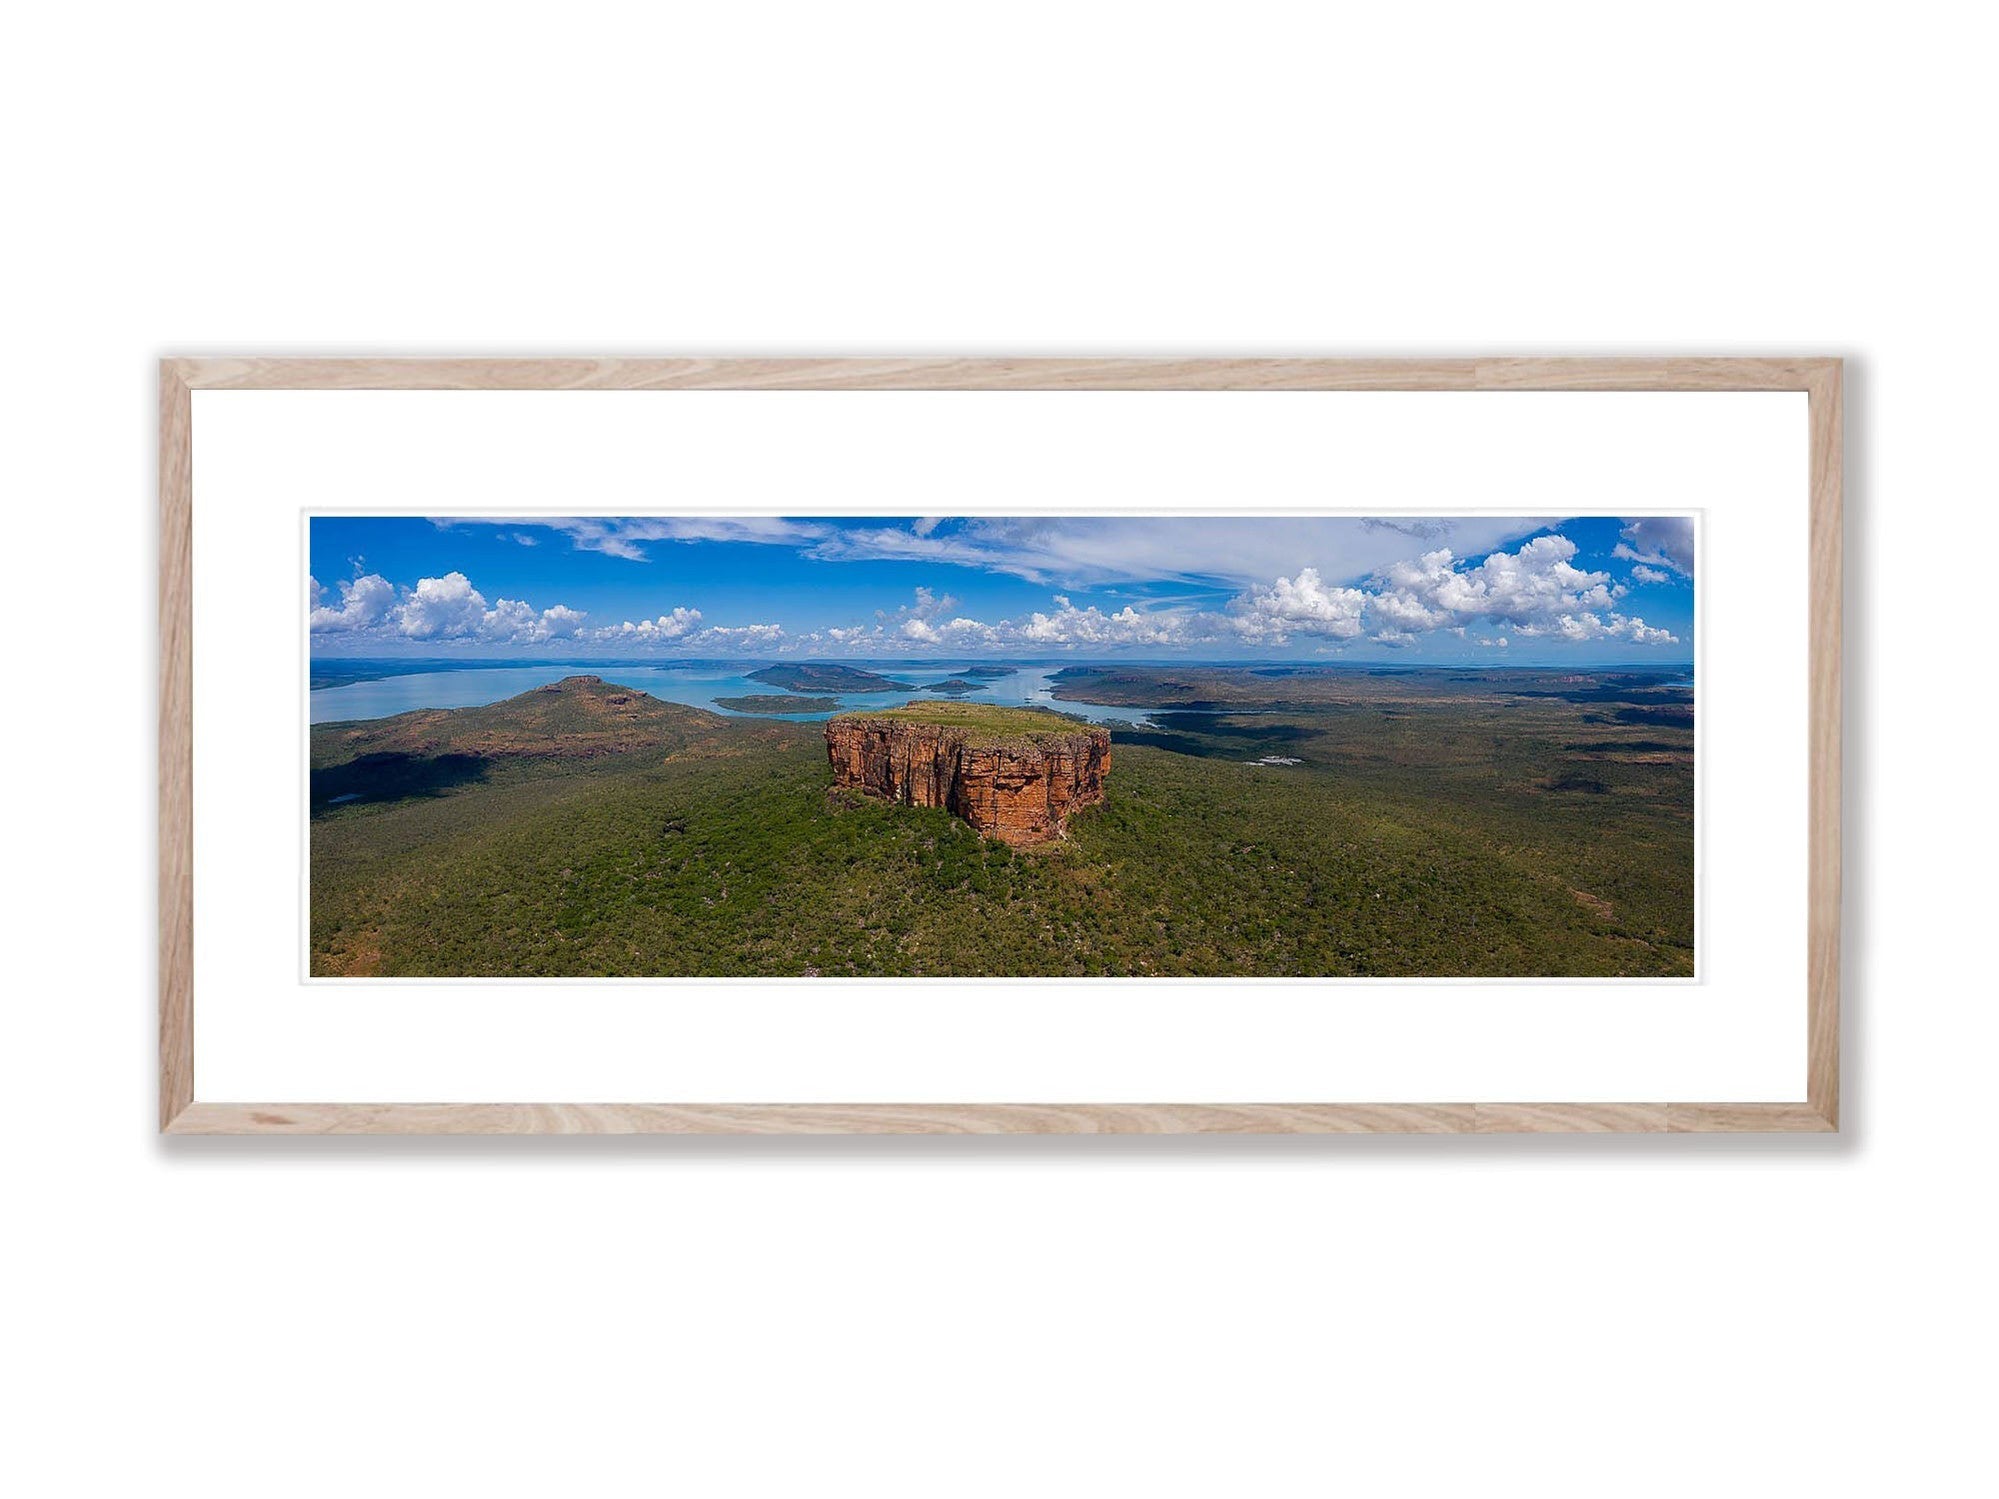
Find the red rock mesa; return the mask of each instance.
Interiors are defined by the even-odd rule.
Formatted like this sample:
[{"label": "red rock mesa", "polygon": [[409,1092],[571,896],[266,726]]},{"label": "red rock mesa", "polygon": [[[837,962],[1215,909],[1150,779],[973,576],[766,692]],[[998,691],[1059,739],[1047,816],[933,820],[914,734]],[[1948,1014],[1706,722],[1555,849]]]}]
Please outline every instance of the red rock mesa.
[{"label": "red rock mesa", "polygon": [[1062,837],[1071,812],[1101,801],[1110,765],[1111,735],[1104,729],[1085,725],[1015,728],[1026,715],[1009,715],[1008,727],[923,721],[895,716],[850,715],[827,721],[827,749],[836,784],[907,805],[943,807],[981,832],[1017,847]]}]

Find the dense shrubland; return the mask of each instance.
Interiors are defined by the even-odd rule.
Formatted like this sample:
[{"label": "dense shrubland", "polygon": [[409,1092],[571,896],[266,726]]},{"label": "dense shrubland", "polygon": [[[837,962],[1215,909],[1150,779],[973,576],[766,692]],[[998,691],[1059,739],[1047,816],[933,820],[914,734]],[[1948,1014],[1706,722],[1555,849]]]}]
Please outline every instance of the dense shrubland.
[{"label": "dense shrubland", "polygon": [[[427,782],[404,761],[372,796],[366,735],[315,734],[315,781],[346,786],[338,805],[316,783],[312,846],[312,962],[316,973],[535,975],[1688,974],[1693,967],[1692,731],[1618,720],[1614,702],[1441,696],[1437,701],[1272,714],[1161,713],[1150,730],[1117,730],[1106,804],[1076,816],[1066,840],[1045,850],[1012,852],[938,810],[895,807],[831,789],[819,726],[701,718],[699,733],[677,723],[673,745],[577,757],[495,756]],[[435,760],[461,755],[450,735],[426,728]],[[482,738],[495,729],[493,710],[478,710]]]}]

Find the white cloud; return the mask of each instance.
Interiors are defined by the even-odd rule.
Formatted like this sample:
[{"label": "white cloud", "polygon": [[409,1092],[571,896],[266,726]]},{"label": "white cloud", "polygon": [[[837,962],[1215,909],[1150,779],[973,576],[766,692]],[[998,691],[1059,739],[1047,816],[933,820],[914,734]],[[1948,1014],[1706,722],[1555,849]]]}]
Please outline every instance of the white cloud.
[{"label": "white cloud", "polygon": [[1639,562],[1631,568],[1631,575],[1637,583],[1652,585],[1669,583],[1673,580],[1671,574]]},{"label": "white cloud", "polygon": [[1352,640],[1363,632],[1362,614],[1370,599],[1361,589],[1326,586],[1315,567],[1300,568],[1295,577],[1280,577],[1264,588],[1244,593],[1229,603],[1235,629],[1247,642],[1283,645],[1293,633]]},{"label": "white cloud", "polygon": [[742,626],[719,626],[707,628],[688,638],[689,645],[705,648],[715,647],[756,650],[777,646],[785,640],[786,634],[781,625],[774,623],[754,623]]},{"label": "white cloud", "polygon": [[491,609],[483,614],[477,633],[481,638],[505,643],[533,640],[540,618],[530,605],[521,601],[501,599]]},{"label": "white cloud", "polygon": [[396,612],[396,626],[400,633],[413,639],[430,640],[453,638],[476,637],[485,619],[486,601],[461,572],[453,571],[441,577],[420,579],[414,590]]},{"label": "white cloud", "polygon": [[381,624],[396,606],[396,589],[386,578],[376,574],[367,574],[339,584],[340,604],[337,608],[320,604],[326,592],[316,579],[310,580],[314,605],[309,614],[309,628],[316,632],[355,631],[371,629]]},{"label": "white cloud", "polygon": [[700,610],[677,606],[670,612],[649,620],[625,621],[618,625],[604,627],[592,632],[591,638],[600,641],[612,641],[641,645],[659,644],[681,640],[697,628],[702,617]]},{"label": "white cloud", "polygon": [[1564,535],[1539,536],[1512,552],[1494,552],[1476,566],[1464,566],[1447,548],[1384,569],[1375,580],[1379,591],[1369,599],[1370,617],[1400,630],[1435,630],[1484,621],[1510,626],[1517,634],[1563,635],[1562,619],[1596,620],[1598,611],[1609,610],[1627,590],[1607,573],[1584,570],[1573,565],[1578,547]]},{"label": "white cloud", "polygon": [[327,605],[325,588],[310,578],[313,604],[309,614],[309,628],[317,634],[340,633],[439,642],[526,644],[581,636],[586,614],[560,604],[538,612],[525,601],[501,599],[488,609],[485,598],[462,573],[454,572],[438,577],[420,579],[413,590],[399,590],[381,575],[367,574],[340,585],[340,605]]},{"label": "white cloud", "polygon": [[501,599],[483,616],[478,629],[478,638],[494,643],[524,645],[579,637],[587,615],[559,604],[538,613],[530,605],[522,601]]},{"label": "white cloud", "polygon": [[583,623],[587,616],[583,611],[578,611],[559,604],[543,611],[540,617],[540,629],[544,639],[562,639],[573,638],[580,634]]},{"label": "white cloud", "polygon": [[1184,616],[1170,612],[1143,614],[1130,605],[1111,615],[1094,605],[1078,609],[1067,595],[1054,595],[1055,613],[1034,612],[1024,621],[1002,623],[1001,633],[1020,643],[1071,649],[1079,645],[1098,646],[1167,645],[1183,642],[1186,634]]},{"label": "white cloud", "polygon": [[1607,619],[1591,612],[1578,614],[1563,614],[1545,624],[1517,625],[1515,633],[1520,636],[1554,638],[1572,642],[1582,642],[1603,639],[1625,639],[1642,644],[1663,644],[1678,643],[1678,637],[1667,630],[1646,625],[1642,618],[1625,616],[1614,612]]}]

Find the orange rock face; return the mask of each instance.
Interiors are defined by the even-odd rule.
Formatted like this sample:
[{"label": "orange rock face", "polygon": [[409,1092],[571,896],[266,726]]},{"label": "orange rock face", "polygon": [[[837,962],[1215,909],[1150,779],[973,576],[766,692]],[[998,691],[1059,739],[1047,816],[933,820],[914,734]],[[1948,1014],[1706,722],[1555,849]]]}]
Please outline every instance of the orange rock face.
[{"label": "orange rock face", "polygon": [[1087,727],[994,741],[957,727],[881,718],[845,718],[828,721],[825,740],[836,783],[907,805],[944,807],[982,833],[1020,847],[1062,837],[1069,813],[1102,800],[1110,763],[1111,740],[1107,729]]}]

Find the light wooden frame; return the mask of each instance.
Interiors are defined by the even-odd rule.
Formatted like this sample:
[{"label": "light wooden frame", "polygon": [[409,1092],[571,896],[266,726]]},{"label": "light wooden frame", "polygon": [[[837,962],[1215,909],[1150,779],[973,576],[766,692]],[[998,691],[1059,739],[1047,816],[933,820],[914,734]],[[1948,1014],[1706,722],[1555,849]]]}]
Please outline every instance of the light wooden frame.
[{"label": "light wooden frame", "polygon": [[[161,361],[160,418],[159,1123],[171,1134],[926,1133],[1189,1133],[1830,1132],[1838,1130],[1841,738],[1842,364],[1837,358],[1707,358],[1177,359],[445,359],[172,358]],[[505,390],[841,389],[854,390],[1803,391],[1809,400],[1809,820],[1805,1102],[1074,1104],[754,1104],[251,1103],[196,1100],[194,1076],[192,754],[192,391],[196,389]]]}]

